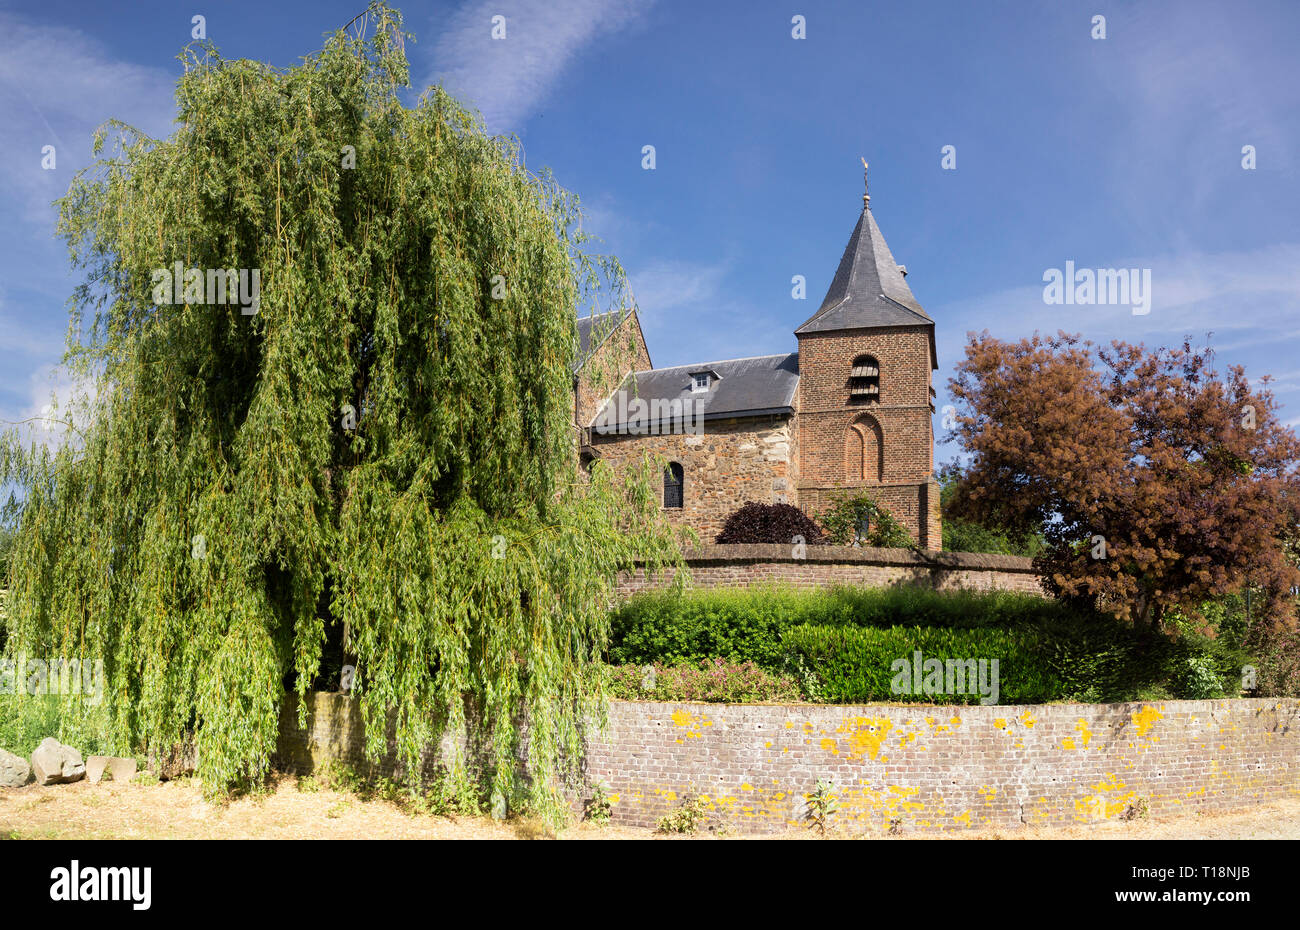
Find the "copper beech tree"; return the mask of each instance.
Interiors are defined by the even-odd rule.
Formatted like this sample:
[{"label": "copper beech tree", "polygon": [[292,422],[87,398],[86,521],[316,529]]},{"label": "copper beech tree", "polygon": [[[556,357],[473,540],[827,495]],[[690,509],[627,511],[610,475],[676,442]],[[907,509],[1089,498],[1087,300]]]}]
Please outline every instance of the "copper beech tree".
[{"label": "copper beech tree", "polygon": [[1165,629],[1175,613],[1196,620],[1203,601],[1247,587],[1262,593],[1265,621],[1274,629],[1295,626],[1292,587],[1300,582],[1294,558],[1300,441],[1280,420],[1267,382],[1254,386],[1238,365],[1219,376],[1209,348],[1156,348],[1114,342],[1107,349],[1068,334],[1003,342],[984,333],[972,336],[949,388],[959,403],[954,434],[972,459],[953,507],[955,515],[1019,531],[1038,530],[1048,545],[1035,560],[1051,593],[1088,600],[1096,606],[1155,629]]}]

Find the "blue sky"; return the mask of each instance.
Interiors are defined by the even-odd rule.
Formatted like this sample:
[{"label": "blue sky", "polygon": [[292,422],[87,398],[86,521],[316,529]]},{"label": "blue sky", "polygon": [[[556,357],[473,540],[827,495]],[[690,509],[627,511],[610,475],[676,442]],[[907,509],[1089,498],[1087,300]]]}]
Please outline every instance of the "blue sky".
[{"label": "blue sky", "polygon": [[[1300,126],[1300,3],[1090,2],[627,3],[610,0],[492,0],[488,2],[399,4],[417,44],[408,47],[417,91],[438,80],[482,110],[491,131],[518,133],[531,169],[545,165],[585,202],[589,226],[628,269],[655,366],[794,350],[793,329],[817,309],[861,206],[861,156],[871,163],[872,210],[918,299],[937,323],[939,407],[968,331],[986,329],[1004,339],[1063,328],[1093,338],[1171,344],[1212,331],[1221,364],[1242,363],[1252,377],[1271,375],[1287,421],[1300,424]],[[57,374],[73,284],[50,204],[88,159],[91,131],[111,116],[158,134],[169,132],[179,52],[198,13],[222,54],[289,65],[364,8],[364,0],[192,3],[0,2],[0,215],[0,420],[32,416],[68,385]],[[1135,316],[1127,306],[1058,306],[1043,302],[1043,273],[1071,261],[1079,268],[1151,268],[1151,313]],[[791,277],[807,277],[807,300],[791,299]],[[57,169],[41,169],[41,149],[56,144]],[[506,16],[506,39],[491,39],[492,16]],[[644,145],[656,146],[656,170],[641,168]],[[806,17],[806,40],[791,36],[794,15]],[[943,169],[941,150],[956,148],[956,170]],[[1257,168],[1241,167],[1245,145],[1255,146]],[[1106,39],[1092,39],[1096,14],[1106,17]]]}]

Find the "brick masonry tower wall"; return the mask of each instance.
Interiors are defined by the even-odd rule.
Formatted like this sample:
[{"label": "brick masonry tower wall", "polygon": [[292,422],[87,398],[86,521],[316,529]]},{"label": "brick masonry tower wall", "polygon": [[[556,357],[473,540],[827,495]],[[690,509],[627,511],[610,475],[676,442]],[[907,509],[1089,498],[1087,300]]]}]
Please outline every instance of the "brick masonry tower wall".
[{"label": "brick masonry tower wall", "polygon": [[[930,342],[928,328],[899,326],[809,334],[799,337],[799,505],[813,516],[845,489],[866,490],[891,509],[922,548],[942,548],[937,506],[930,506],[933,460]],[[854,360],[863,355],[874,357],[879,367],[879,401],[869,403],[850,403],[849,380]]]},{"label": "brick masonry tower wall", "polygon": [[[704,796],[709,825],[748,834],[804,828],[808,794],[820,778],[834,784],[840,806],[830,825],[844,835],[1054,825],[1083,825],[1116,820],[1146,808],[1154,816],[1239,809],[1300,795],[1300,701],[1264,698],[1097,705],[971,706],[899,705],[875,706],[681,704],[611,701],[607,730],[589,735],[584,783],[603,782],[613,796],[613,821],[646,828],[690,798]],[[328,758],[364,764],[360,715],[354,700],[341,694],[312,694],[305,728],[297,727],[295,702],[287,700],[281,716],[277,764],[288,771],[309,772]],[[381,774],[395,774],[392,752],[376,767]],[[426,769],[431,770],[438,752],[427,752]],[[580,812],[583,798],[573,795],[573,809]]]},{"label": "brick masonry tower wall", "polygon": [[[810,546],[799,557],[791,545],[704,545],[683,553],[691,575],[690,586],[697,588],[742,588],[757,584],[776,584],[807,589],[838,585],[883,586],[895,584],[919,584],[939,590],[967,589],[1017,591],[1045,596],[1030,559],[1004,555],[948,552],[918,552],[914,550]],[[623,596],[666,586],[672,576],[649,578],[642,572],[621,576],[617,590]]]}]

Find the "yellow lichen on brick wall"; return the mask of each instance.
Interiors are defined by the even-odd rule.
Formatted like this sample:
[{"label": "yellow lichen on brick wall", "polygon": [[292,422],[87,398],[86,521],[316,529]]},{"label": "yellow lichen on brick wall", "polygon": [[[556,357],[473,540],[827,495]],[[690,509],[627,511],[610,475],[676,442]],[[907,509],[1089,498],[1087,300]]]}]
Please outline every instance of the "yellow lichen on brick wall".
[{"label": "yellow lichen on brick wall", "polygon": [[1151,739],[1153,729],[1157,721],[1163,719],[1163,704],[1160,711],[1149,705],[1145,705],[1138,711],[1134,711],[1131,715],[1131,720],[1138,739]]},{"label": "yellow lichen on brick wall", "polygon": [[892,721],[883,717],[855,717],[846,719],[835,732],[847,734],[848,754],[849,759],[860,759],[866,756],[876,759],[885,740],[893,726]]},{"label": "yellow lichen on brick wall", "polygon": [[1075,803],[1075,819],[1081,822],[1111,819],[1124,813],[1136,799],[1136,791],[1124,789],[1128,786],[1112,773],[1107,773],[1106,778],[1092,786],[1094,793],[1078,799]]},{"label": "yellow lichen on brick wall", "polygon": [[[1235,699],[1106,705],[970,706],[966,707],[666,704],[613,701],[606,730],[589,738],[584,764],[588,783],[602,782],[618,800],[612,812],[616,822],[650,827],[687,800],[705,796],[710,826],[747,833],[805,827],[809,801],[819,779],[830,784],[840,806],[829,825],[848,834],[1089,823],[1123,817],[1131,811],[1217,811],[1300,795],[1300,729],[1287,723],[1300,717],[1300,702],[1293,699]],[[295,703],[286,701],[277,756],[284,764],[307,768],[328,758],[363,759],[360,719],[351,697],[313,694],[305,728],[298,727]],[[376,765],[376,774],[391,774],[397,763],[392,752]],[[432,746],[425,761],[431,772],[440,755]]]}]

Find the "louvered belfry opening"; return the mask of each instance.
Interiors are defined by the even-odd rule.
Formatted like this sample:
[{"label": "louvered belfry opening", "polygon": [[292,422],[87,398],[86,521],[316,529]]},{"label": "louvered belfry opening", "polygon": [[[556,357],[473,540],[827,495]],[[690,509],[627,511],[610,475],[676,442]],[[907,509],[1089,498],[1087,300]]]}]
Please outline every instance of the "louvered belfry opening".
[{"label": "louvered belfry opening", "polygon": [[856,404],[878,403],[880,399],[880,373],[878,361],[871,355],[864,355],[856,357],[852,364],[849,381],[849,403]]}]

